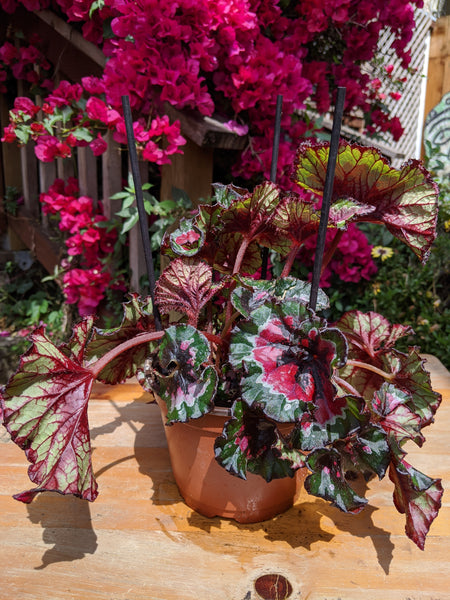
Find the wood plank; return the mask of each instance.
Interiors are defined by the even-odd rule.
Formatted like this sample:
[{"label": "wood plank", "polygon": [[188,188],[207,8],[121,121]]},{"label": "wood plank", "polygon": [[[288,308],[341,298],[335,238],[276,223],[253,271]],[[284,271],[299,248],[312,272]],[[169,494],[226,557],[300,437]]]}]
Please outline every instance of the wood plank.
[{"label": "wood plank", "polygon": [[[339,600],[449,600],[450,563],[448,557],[450,534],[450,499],[445,495],[440,514],[432,526],[423,553],[404,534],[404,518],[392,506],[392,484],[387,477],[382,482],[374,481],[368,485],[368,507],[358,515],[346,515],[322,500],[309,496],[303,489],[293,508],[269,521],[247,525],[220,518],[208,519],[189,509],[182,500],[173,479],[159,410],[134,379],[117,386],[95,385],[89,408],[89,418],[92,428],[93,462],[101,493],[94,503],[50,493],[42,494],[29,505],[18,503],[9,495],[29,487],[24,453],[10,442],[5,432],[0,434],[0,562],[2,570],[2,598],[18,597],[31,600],[98,600],[261,600],[255,589],[255,580],[263,574],[274,573],[286,576],[294,589],[290,599]],[[442,389],[444,398],[435,423],[426,430],[427,442],[423,448],[410,450],[413,464],[426,468],[429,474],[442,475],[445,489],[450,486],[450,459],[447,451],[450,422],[450,374],[435,357],[426,356],[433,383]]]},{"label": "wood plank", "polygon": [[211,186],[213,182],[213,152],[209,149],[201,147],[194,142],[188,139],[186,144],[183,148],[183,154],[176,154],[171,157],[171,164],[162,165],[162,175],[160,197],[162,201],[173,197],[173,188],[183,190],[189,197],[195,206],[201,199],[206,200],[211,197],[212,191]]}]

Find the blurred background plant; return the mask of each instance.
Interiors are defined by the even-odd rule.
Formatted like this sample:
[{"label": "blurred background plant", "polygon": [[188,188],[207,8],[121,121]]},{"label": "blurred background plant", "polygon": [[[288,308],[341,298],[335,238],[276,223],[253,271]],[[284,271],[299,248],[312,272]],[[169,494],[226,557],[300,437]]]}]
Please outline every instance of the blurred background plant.
[{"label": "blurred background plant", "polygon": [[0,384],[5,383],[8,377],[18,365],[18,358],[29,346],[28,336],[31,331],[45,322],[46,334],[57,342],[63,341],[71,326],[71,307],[64,302],[64,297],[60,287],[55,281],[45,277],[47,273],[37,261],[33,261],[29,256],[6,261],[0,272]]}]

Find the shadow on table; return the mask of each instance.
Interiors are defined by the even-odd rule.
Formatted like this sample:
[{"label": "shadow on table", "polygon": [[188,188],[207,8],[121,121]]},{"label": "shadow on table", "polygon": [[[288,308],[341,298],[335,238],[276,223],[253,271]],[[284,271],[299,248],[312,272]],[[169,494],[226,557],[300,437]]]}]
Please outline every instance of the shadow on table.
[{"label": "shadow on table", "polygon": [[[372,515],[378,509],[370,505],[366,506],[360,514],[354,515],[342,513],[336,508],[319,499],[313,499],[309,501],[301,501],[285,513],[279,515],[268,521],[254,524],[241,524],[236,522],[232,523],[239,531],[264,531],[266,539],[270,541],[283,541],[288,543],[293,549],[301,547],[311,551],[313,544],[320,542],[328,543],[334,538],[335,534],[322,528],[321,523],[322,518],[325,517],[333,522],[334,526],[339,530],[361,538],[370,538],[377,553],[378,562],[387,576],[392,561],[394,545],[391,540],[389,532],[374,525]],[[193,512],[188,519],[190,525],[210,533],[214,528],[221,529],[223,519],[217,517],[210,519],[204,517],[197,512]]]},{"label": "shadow on table", "polygon": [[87,554],[94,554],[97,548],[97,535],[93,529],[91,519],[90,506],[88,502],[74,497],[64,496],[50,492],[39,495],[27,507],[30,522],[43,526],[43,540],[45,544],[54,545],[43,553],[41,565],[34,568],[40,570],[53,563],[62,562],[68,562],[81,559]]}]

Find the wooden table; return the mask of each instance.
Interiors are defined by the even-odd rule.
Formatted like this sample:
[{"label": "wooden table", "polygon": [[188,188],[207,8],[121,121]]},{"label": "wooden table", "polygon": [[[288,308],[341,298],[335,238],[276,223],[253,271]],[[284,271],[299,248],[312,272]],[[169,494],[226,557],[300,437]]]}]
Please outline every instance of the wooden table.
[{"label": "wooden table", "polygon": [[[101,493],[94,503],[50,493],[42,494],[27,506],[12,499],[11,494],[29,488],[24,455],[1,431],[0,492],[0,600],[145,600],[257,600],[254,581],[264,573],[283,574],[294,588],[290,599],[327,600],[450,600],[450,512],[448,495],[444,495],[443,507],[428,536],[423,553],[404,534],[404,519],[392,506],[392,486],[388,477],[370,486],[368,507],[358,516],[345,515],[322,500],[303,494],[292,509],[269,522],[244,526],[221,518],[206,519],[184,505],[173,480],[159,412],[137,383],[111,387],[97,385],[90,409],[90,419],[93,429],[94,465]],[[431,476],[442,476],[448,489],[450,478],[449,438],[450,424],[450,375],[436,358],[428,357],[434,388],[443,394],[444,399],[434,424],[425,431],[427,442],[423,448],[410,453],[414,465]]]}]

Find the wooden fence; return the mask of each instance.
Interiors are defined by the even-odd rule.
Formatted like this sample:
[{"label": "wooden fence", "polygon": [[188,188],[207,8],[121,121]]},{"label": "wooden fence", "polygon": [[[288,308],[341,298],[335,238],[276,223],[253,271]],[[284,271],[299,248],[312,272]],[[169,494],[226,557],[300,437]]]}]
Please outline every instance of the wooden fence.
[{"label": "wooden fence", "polygon": [[[107,151],[100,157],[95,157],[89,147],[76,148],[73,157],[69,159],[58,159],[52,163],[42,163],[36,159],[32,142],[20,149],[11,144],[2,144],[0,166],[1,198],[8,186],[15,186],[23,196],[24,204],[15,216],[7,215],[7,223],[11,246],[29,248],[50,274],[60,262],[63,250],[52,241],[49,235],[46,219],[40,209],[39,194],[47,190],[56,177],[64,179],[73,175],[77,176],[81,194],[102,202],[105,215],[110,219],[120,208],[121,201],[110,199],[116,192],[121,191],[128,176],[128,159],[126,147],[120,146],[113,139],[109,132],[105,138],[108,144]],[[179,119],[182,126],[182,132],[187,141],[183,155],[174,155],[171,165],[162,166],[160,189],[155,192],[162,199],[171,197],[173,187],[184,190],[194,202],[210,196],[213,178],[214,152],[242,149],[247,140],[230,132],[218,119],[206,119],[167,107],[167,112],[172,120]],[[44,40],[46,57],[53,65],[57,65],[59,78],[75,82],[88,75],[101,75],[105,62],[105,57],[97,47],[87,41],[75,30],[50,11],[31,13],[27,11],[18,11],[11,16],[9,26],[22,31],[26,37],[35,32]],[[139,292],[139,279],[146,271],[138,226],[129,231],[130,288]],[[1,132],[8,123],[8,114],[15,96],[27,95],[23,82],[18,82],[16,92],[10,98],[0,95],[0,120]],[[149,181],[149,164],[143,161],[140,165],[142,182]]]}]

